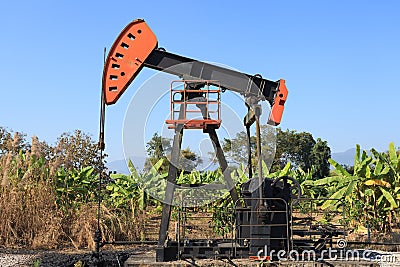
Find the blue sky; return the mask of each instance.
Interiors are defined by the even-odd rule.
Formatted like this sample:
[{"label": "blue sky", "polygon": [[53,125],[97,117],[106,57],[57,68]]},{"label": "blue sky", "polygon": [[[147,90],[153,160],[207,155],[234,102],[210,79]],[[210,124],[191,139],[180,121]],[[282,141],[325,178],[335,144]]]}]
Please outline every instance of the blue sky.
[{"label": "blue sky", "polygon": [[[400,146],[399,124],[400,68],[400,1],[261,1],[255,2],[235,1],[117,1],[6,1],[2,4],[0,51],[1,58],[0,71],[1,90],[0,125],[54,143],[61,133],[81,129],[91,134],[97,140],[98,131],[100,90],[104,47],[110,47],[122,28],[135,18],[144,18],[155,33],[161,46],[172,52],[202,60],[222,63],[247,73],[260,73],[266,78],[274,80],[285,77],[289,91],[289,96],[281,127],[311,132],[315,138],[320,137],[327,141],[335,153],[354,147],[357,142],[367,149],[374,147],[384,151],[392,140]],[[144,69],[118,103],[107,108],[106,129],[106,143],[109,160],[122,159],[122,127],[126,109],[135,91],[147,79],[156,72]]]}]

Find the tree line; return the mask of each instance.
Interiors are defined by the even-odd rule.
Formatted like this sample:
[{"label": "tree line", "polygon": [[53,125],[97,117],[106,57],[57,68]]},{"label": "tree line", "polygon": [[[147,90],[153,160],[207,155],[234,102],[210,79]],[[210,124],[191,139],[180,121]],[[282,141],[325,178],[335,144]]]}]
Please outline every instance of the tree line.
[{"label": "tree line", "polygon": [[[298,132],[294,130],[283,130],[279,128],[274,133],[268,126],[262,126],[261,130],[263,154],[268,155],[274,152],[271,169],[271,173],[281,169],[290,161],[293,169],[300,168],[306,172],[311,171],[314,177],[322,178],[329,175],[330,165],[328,161],[331,157],[331,150],[327,142],[319,138],[315,139],[311,133],[305,132]],[[164,138],[155,132],[152,137],[147,143],[146,147],[148,156],[145,163],[145,170],[149,170],[160,159],[165,159],[161,168],[162,171],[167,171],[169,164],[169,156],[171,152],[171,139]],[[248,139],[245,132],[238,132],[236,136],[230,139],[225,138],[222,142],[222,146],[228,160],[243,163],[248,162],[248,153],[247,149],[248,143]],[[181,158],[187,159],[183,162],[186,164],[182,169],[189,170],[193,170],[202,163],[202,159],[193,151],[188,147],[181,150]],[[253,134],[250,139],[252,165],[257,167],[256,138]],[[271,141],[276,141],[276,150],[274,146]],[[214,156],[214,152],[210,152],[210,157]]]}]

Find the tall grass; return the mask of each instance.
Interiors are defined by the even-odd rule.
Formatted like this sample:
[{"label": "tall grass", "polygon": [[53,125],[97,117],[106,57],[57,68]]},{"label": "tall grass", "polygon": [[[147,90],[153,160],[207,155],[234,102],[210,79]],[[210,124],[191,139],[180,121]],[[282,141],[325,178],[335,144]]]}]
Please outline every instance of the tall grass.
[{"label": "tall grass", "polygon": [[0,159],[0,175],[1,180],[0,195],[0,237],[0,244],[7,247],[26,246],[36,248],[43,247],[56,247],[62,238],[62,217],[58,208],[55,203],[56,198],[54,193],[52,180],[49,177],[49,167],[43,153],[43,147],[36,137],[32,137],[32,142],[31,149],[25,152],[18,150],[21,143],[21,135],[16,133],[13,139],[8,141],[8,151]]},{"label": "tall grass", "polygon": [[55,203],[55,199],[53,191],[48,181],[41,180],[31,184],[30,181],[26,181],[1,187],[0,204],[0,222],[0,244],[9,247],[20,247],[18,246],[37,248],[53,248],[57,247],[62,239],[62,215]]},{"label": "tall grass", "polygon": [[[93,234],[97,226],[97,216],[96,195],[92,189],[96,187],[97,174],[85,168],[66,170],[64,166],[67,159],[64,154],[59,157],[52,155],[51,147],[44,143],[39,141],[37,137],[33,137],[31,143],[24,142],[22,134],[15,133],[13,137],[2,139],[0,153],[0,247],[51,248],[56,248],[72,245],[77,248],[86,247],[93,248]],[[128,210],[118,209],[111,205],[102,205],[101,210],[103,215],[100,225],[104,240],[131,240],[140,238],[137,221],[141,218],[135,218]]]}]

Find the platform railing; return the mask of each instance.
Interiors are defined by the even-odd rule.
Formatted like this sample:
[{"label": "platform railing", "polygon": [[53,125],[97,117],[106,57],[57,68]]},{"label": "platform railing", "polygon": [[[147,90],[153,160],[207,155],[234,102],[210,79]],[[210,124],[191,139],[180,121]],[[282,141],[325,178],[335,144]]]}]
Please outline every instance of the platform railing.
[{"label": "platform railing", "polygon": [[[170,93],[170,119],[166,120],[166,124],[169,124],[168,128],[174,128],[178,125],[182,125],[186,129],[204,129],[212,124],[214,128],[219,128],[221,123],[221,94],[220,96],[221,89],[218,81],[210,80],[178,80],[171,82]],[[189,86],[192,84],[196,84],[199,88],[194,89]]]}]

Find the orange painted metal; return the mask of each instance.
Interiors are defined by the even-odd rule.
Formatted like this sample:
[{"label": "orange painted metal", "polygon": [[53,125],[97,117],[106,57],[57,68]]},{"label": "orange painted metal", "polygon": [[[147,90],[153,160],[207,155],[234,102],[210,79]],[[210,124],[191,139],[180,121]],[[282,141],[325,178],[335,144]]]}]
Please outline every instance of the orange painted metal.
[{"label": "orange painted metal", "polygon": [[155,35],[145,22],[144,20],[139,19],[133,21],[124,28],[115,41],[110,50],[106,60],[103,72],[102,88],[105,99],[106,105],[114,104],[124,92],[143,67],[143,63],[153,50],[157,48],[157,39]]},{"label": "orange painted metal", "polygon": [[174,129],[179,125],[183,125],[184,130],[185,129],[206,129],[209,125],[213,125],[217,130],[219,128],[221,124],[221,120],[206,119],[200,120],[193,120],[195,119],[188,120],[184,119],[182,120],[166,120],[166,124],[168,124],[168,129]]},{"label": "orange painted metal", "polygon": [[250,257],[249,255],[249,260],[256,261],[270,261],[271,259],[271,257],[269,256],[255,256],[251,255]]},{"label": "orange painted metal", "polygon": [[[218,81],[204,80],[180,80],[176,81],[172,81],[170,89],[170,119],[165,121],[169,129],[175,129],[179,124],[185,129],[207,129],[207,127],[212,125],[217,130],[221,124],[221,115],[220,86]],[[200,109],[193,110],[187,107],[195,105],[204,105],[205,112],[208,114],[209,118],[205,118],[199,119],[190,117],[190,114],[194,114],[195,117],[203,117],[202,113]],[[187,84],[191,82],[199,83],[204,82],[205,89],[188,89]],[[200,100],[195,101],[192,99],[188,101],[187,97],[189,93],[204,94],[204,100]],[[180,106],[183,105],[183,111],[182,118],[176,118],[176,116],[180,111]],[[183,82],[183,89],[175,85]],[[210,89],[211,84],[217,84],[214,89]],[[211,109],[209,105],[215,105],[215,109]],[[209,98],[213,95],[215,99],[213,100]],[[181,96],[176,100],[175,95]],[[211,115],[217,115],[213,119]]]},{"label": "orange painted metal", "polygon": [[274,101],[270,114],[268,124],[276,126],[280,124],[282,117],[284,109],[284,105],[287,99],[288,93],[288,91],[285,84],[285,80],[280,78],[278,92],[276,93]]}]

